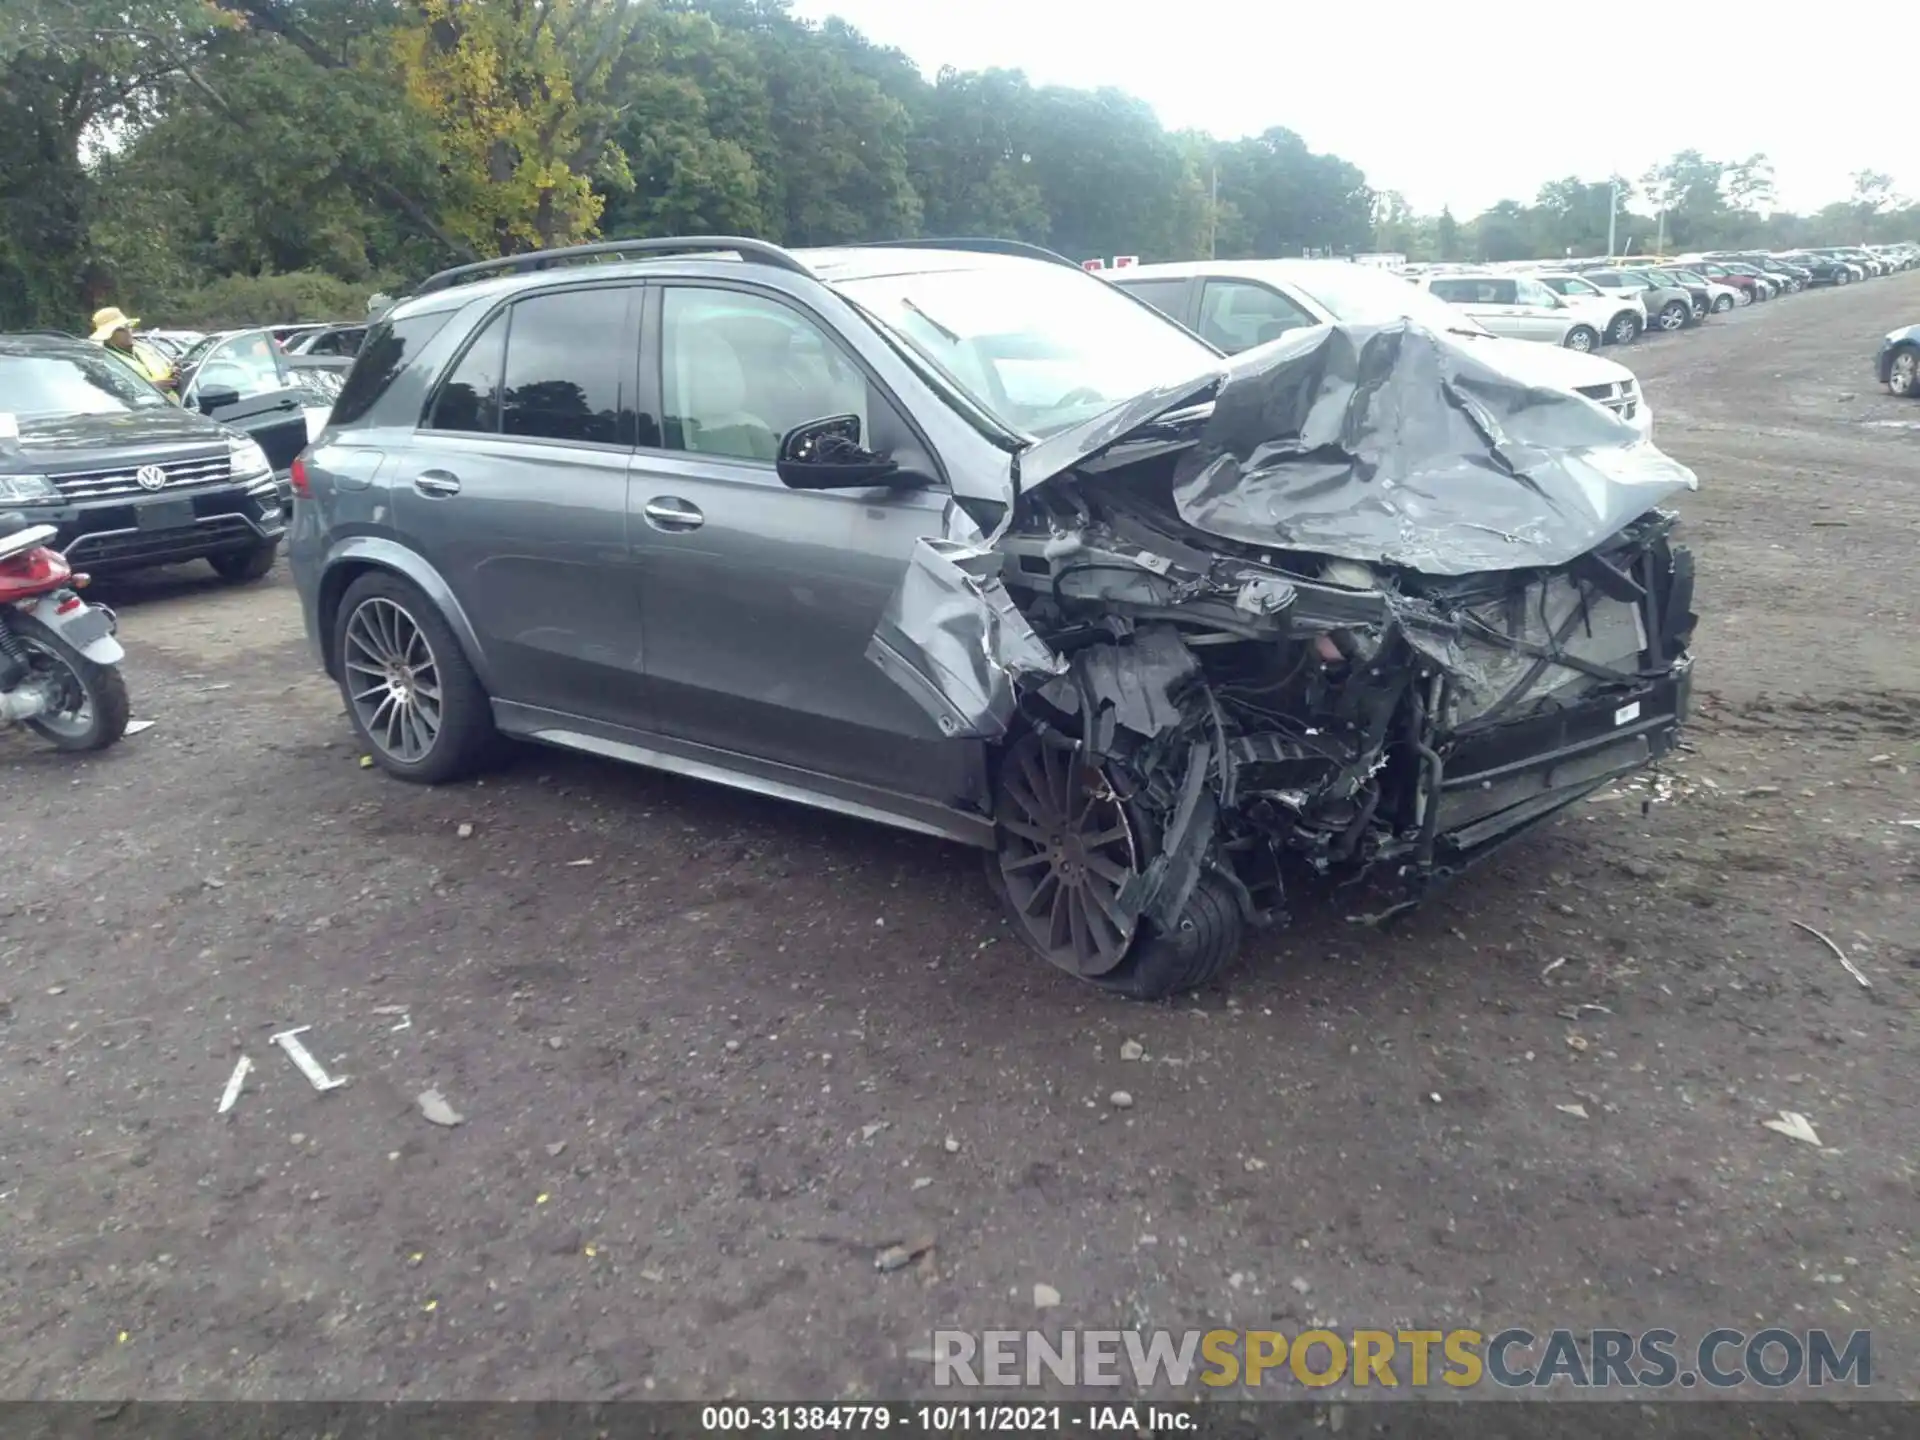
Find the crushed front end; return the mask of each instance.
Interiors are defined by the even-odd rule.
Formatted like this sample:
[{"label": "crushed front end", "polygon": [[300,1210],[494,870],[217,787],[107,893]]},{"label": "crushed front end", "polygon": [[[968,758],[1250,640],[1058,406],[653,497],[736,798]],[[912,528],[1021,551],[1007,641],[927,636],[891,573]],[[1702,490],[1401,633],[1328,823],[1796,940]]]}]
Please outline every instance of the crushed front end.
[{"label": "crushed front end", "polygon": [[1601,407],[1569,394],[1529,390],[1423,330],[1318,331],[1228,376],[1206,414],[1183,425],[1143,429],[1031,484],[998,534],[925,541],[871,652],[956,736],[1037,735],[1072,752],[1150,841],[1114,902],[1116,924],[1173,925],[1204,874],[1219,875],[1254,921],[1280,912],[1290,875],[1387,881],[1389,914],[1554,813],[1669,752],[1687,712],[1693,609],[1693,560],[1673,539],[1676,517],[1653,502],[1694,480]]}]

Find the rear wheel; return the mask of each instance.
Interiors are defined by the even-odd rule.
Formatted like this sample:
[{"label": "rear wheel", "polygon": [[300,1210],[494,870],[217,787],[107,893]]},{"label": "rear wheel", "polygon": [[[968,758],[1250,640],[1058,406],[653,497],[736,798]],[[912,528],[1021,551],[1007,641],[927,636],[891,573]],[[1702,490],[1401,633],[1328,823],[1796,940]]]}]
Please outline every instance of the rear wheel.
[{"label": "rear wheel", "polygon": [[1913,346],[1903,346],[1894,352],[1889,364],[1887,387],[1892,395],[1904,397],[1920,396],[1920,349]]},{"label": "rear wheel", "polygon": [[1014,740],[1003,753],[995,799],[998,845],[988,872],[1026,943],[1050,963],[1100,987],[1134,999],[1155,999],[1206,984],[1238,950],[1244,920],[1232,888],[1215,875],[1203,875],[1174,925],[1163,929],[1146,920],[1128,918],[1119,898],[1150,861],[1152,850],[1147,824],[1114,790],[1103,770],[1069,745],[1029,732]]},{"label": "rear wheel", "polygon": [[92,661],[35,619],[21,615],[8,622],[26,650],[33,677],[49,688],[51,698],[47,709],[26,722],[26,726],[61,751],[77,753],[103,750],[123,737],[130,718],[130,700],[120,668]]},{"label": "rear wheel", "polygon": [[421,784],[437,784],[467,777],[483,767],[498,746],[490,701],[447,622],[429,599],[412,584],[387,571],[364,574],[347,589],[334,618],[333,651],[341,690],[354,728],[380,766],[396,777]]},{"label": "rear wheel", "polygon": [[271,572],[278,556],[279,542],[275,540],[255,545],[243,550],[224,552],[207,557],[209,564],[222,579],[232,584],[251,583],[264,578]]},{"label": "rear wheel", "polygon": [[1600,341],[1599,333],[1589,325],[1577,325],[1568,332],[1564,342],[1565,348],[1580,352],[1590,352],[1598,348]]}]

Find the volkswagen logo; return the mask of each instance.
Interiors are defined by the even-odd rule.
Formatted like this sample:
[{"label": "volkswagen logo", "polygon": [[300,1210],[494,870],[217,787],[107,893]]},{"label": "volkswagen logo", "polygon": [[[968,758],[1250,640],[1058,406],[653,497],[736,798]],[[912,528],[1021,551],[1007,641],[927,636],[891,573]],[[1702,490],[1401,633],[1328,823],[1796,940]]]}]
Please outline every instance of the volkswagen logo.
[{"label": "volkswagen logo", "polygon": [[135,473],[135,479],[140,487],[148,491],[157,491],[165,487],[169,478],[161,466],[150,464],[139,467]]}]

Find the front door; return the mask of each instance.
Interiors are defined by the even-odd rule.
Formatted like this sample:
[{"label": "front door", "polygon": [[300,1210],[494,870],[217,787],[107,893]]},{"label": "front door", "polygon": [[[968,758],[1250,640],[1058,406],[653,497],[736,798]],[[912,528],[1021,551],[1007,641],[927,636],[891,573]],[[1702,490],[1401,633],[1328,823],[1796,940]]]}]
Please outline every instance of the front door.
[{"label": "front door", "polygon": [[301,391],[278,346],[266,331],[248,331],[214,343],[192,369],[181,398],[183,406],[198,410],[249,435],[263,448],[275,472],[284,472],[309,442]]},{"label": "front door", "polygon": [[628,459],[647,419],[637,403],[639,288],[631,285],[588,285],[533,294],[493,312],[437,386],[421,430],[390,466],[394,523],[452,587],[492,668],[495,698],[630,726],[645,723],[638,596],[625,533]]},{"label": "front door", "polygon": [[920,536],[943,534],[944,488],[808,492],[787,489],[774,466],[781,435],[807,420],[852,413],[861,419],[864,444],[930,471],[933,465],[892,401],[820,322],[781,297],[740,286],[662,285],[652,332],[660,377],[662,442],[635,455],[629,492],[629,530],[639,574],[649,696],[662,732],[686,741],[863,784],[943,799],[962,793],[963,747],[943,738],[929,715],[865,656],[869,643]]}]

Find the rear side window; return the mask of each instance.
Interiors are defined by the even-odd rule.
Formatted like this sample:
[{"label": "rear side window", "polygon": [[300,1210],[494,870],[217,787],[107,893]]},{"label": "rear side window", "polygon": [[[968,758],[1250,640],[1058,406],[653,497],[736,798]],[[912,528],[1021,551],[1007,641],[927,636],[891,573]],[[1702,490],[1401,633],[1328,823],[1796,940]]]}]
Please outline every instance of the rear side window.
[{"label": "rear side window", "polygon": [[489,319],[456,364],[437,394],[427,422],[430,429],[465,432],[496,433],[499,427],[501,377],[503,373],[508,311],[500,310]]},{"label": "rear side window", "polygon": [[354,423],[364,417],[396,379],[446,324],[453,311],[443,310],[375,324],[331,409],[330,423],[337,426]]},{"label": "rear side window", "polygon": [[1123,283],[1119,287],[1177,321],[1182,318],[1187,281],[1183,279],[1135,280]]},{"label": "rear side window", "polygon": [[639,329],[629,310],[633,290],[596,288],[537,294],[512,305],[500,410],[502,431],[508,435],[586,443],[633,446],[636,434],[635,395]]}]

